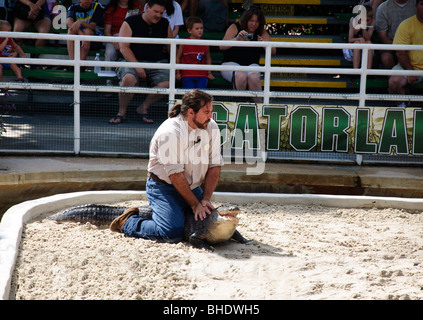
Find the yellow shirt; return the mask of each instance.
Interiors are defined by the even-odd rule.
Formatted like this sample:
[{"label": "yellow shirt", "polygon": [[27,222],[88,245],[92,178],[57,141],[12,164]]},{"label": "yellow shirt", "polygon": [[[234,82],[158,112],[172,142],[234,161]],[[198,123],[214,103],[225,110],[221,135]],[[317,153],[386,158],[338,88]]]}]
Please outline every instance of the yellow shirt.
[{"label": "yellow shirt", "polygon": [[[393,42],[394,45],[423,45],[423,23],[419,21],[415,15],[403,21],[399,26],[395,34]],[[409,52],[410,63],[413,67],[418,70],[423,70],[423,50],[413,50]]]}]

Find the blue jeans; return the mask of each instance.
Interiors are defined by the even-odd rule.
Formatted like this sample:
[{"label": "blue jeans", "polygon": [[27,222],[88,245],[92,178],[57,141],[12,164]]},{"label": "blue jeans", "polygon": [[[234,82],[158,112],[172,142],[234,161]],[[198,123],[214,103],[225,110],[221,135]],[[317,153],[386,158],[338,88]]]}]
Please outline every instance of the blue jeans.
[{"label": "blue jeans", "polygon": [[[149,177],[146,184],[146,192],[150,206],[153,212],[152,220],[141,218],[137,215],[131,216],[125,223],[122,228],[122,232],[128,236],[153,240],[172,242],[178,242],[182,240],[184,228],[185,213],[192,214],[192,210],[178,192],[173,185],[153,180]],[[192,191],[200,201],[203,195],[202,189],[199,186]]]},{"label": "blue jeans", "polygon": [[183,87],[186,89],[205,89],[207,88],[208,78],[206,77],[186,77],[182,78]]}]

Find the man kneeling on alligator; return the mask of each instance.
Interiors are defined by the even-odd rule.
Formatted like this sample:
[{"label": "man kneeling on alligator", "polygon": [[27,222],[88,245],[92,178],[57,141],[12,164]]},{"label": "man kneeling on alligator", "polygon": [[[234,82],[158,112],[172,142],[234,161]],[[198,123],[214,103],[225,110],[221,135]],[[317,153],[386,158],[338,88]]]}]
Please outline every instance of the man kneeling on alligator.
[{"label": "man kneeling on alligator", "polygon": [[[98,226],[109,225],[112,231],[121,232],[128,236],[160,241],[175,242],[186,240],[195,247],[213,251],[211,245],[232,239],[241,243],[249,243],[237,230],[239,207],[215,208],[210,201],[218,181],[223,160],[220,151],[220,132],[216,123],[212,118],[212,97],[203,91],[194,90],[185,94],[182,99],[182,104],[175,105],[169,114],[169,118],[158,128],[150,144],[150,155],[146,188],[149,205],[125,209],[119,207],[90,204],[71,208],[59,215],[50,218],[58,222],[72,221],[85,223],[89,222]],[[203,185],[204,190],[199,186]]]},{"label": "man kneeling on alligator", "polygon": [[[150,144],[148,170],[148,177],[146,185],[146,192],[152,212],[152,219],[147,219],[138,213],[138,208],[132,208],[128,209],[111,223],[110,228],[113,231],[121,232],[128,236],[162,241],[175,242],[182,240],[184,233],[185,215],[190,215],[197,221],[203,221],[215,209],[210,200],[218,181],[223,160],[220,151],[220,132],[216,123],[212,118],[212,96],[200,90],[192,90],[183,96],[182,103],[174,106],[169,113],[169,118],[163,122],[154,135]],[[235,240],[243,242],[240,238]]]}]

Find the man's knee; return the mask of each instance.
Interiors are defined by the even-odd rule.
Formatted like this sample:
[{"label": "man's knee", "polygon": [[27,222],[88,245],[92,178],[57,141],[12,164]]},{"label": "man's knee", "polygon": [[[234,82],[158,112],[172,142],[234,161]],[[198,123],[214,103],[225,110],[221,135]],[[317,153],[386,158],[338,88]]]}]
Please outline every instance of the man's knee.
[{"label": "man's knee", "polygon": [[389,52],[385,52],[381,54],[381,61],[384,67],[390,69],[394,67],[395,63],[395,61],[393,55]]},{"label": "man's knee", "polygon": [[94,35],[94,33],[92,29],[88,28],[84,28],[83,31],[84,35]]},{"label": "man's knee", "polygon": [[169,88],[169,81],[163,81],[161,82],[160,82],[154,87],[159,88]]},{"label": "man's knee", "polygon": [[250,82],[254,82],[259,83],[260,81],[260,74],[258,73],[253,72],[255,73],[250,73],[248,76],[248,81]]},{"label": "man's knee", "polygon": [[138,81],[136,77],[132,74],[130,73],[126,73],[123,77],[121,82],[121,86],[125,87],[127,86],[132,87],[137,85]]},{"label": "man's knee", "polygon": [[391,76],[389,80],[389,91],[392,93],[396,93],[400,91],[405,85],[404,77],[402,76]]},{"label": "man's knee", "polygon": [[184,231],[184,227],[183,225],[181,226],[174,226],[167,228],[160,228],[160,232],[163,239],[169,242],[173,242],[174,243],[179,242],[182,240]]},{"label": "man's knee", "polygon": [[235,77],[236,81],[239,82],[246,82],[247,80],[247,74],[248,73],[240,71],[242,72],[236,72]]}]

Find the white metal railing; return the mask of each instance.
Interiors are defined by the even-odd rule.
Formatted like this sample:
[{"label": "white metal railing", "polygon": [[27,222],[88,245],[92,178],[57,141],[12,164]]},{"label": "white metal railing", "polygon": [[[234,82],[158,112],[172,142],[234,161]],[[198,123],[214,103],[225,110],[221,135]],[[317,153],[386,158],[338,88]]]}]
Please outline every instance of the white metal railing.
[{"label": "white metal railing", "polygon": [[[410,45],[406,46],[373,44],[323,43],[269,42],[226,41],[220,40],[195,40],[195,44],[213,46],[221,45],[247,47],[265,47],[265,65],[256,67],[242,66],[202,65],[176,64],[176,53],[177,45],[184,44],[193,44],[193,40],[185,39],[159,39],[123,37],[87,36],[60,34],[48,34],[19,32],[0,32],[2,37],[34,39],[65,40],[75,41],[75,60],[62,59],[22,58],[0,58],[1,63],[37,64],[41,65],[74,66],[74,85],[39,83],[28,83],[4,82],[0,84],[15,89],[23,88],[28,89],[74,91],[75,152],[79,154],[80,128],[80,93],[84,91],[89,92],[108,92],[151,93],[169,95],[169,105],[173,104],[176,95],[181,95],[188,90],[175,88],[175,69],[182,69],[219,71],[223,70],[238,71],[256,71],[264,74],[264,83],[262,91],[218,90],[218,96],[247,97],[263,97],[264,104],[269,104],[270,99],[279,97],[292,98],[351,100],[357,100],[359,107],[364,107],[367,100],[421,101],[422,97],[418,95],[366,94],[366,87],[367,77],[377,75],[387,76],[394,75],[406,75],[423,76],[423,71],[368,69],[367,58],[370,50],[423,50],[423,45]],[[130,67],[151,68],[151,64],[145,63],[113,62],[106,61],[80,60],[80,47],[81,41],[102,42],[120,42],[166,44],[170,46],[170,60],[168,64],[159,63],[154,64],[154,68],[170,69],[169,88],[165,89],[146,87],[129,87],[85,85],[81,85],[80,76],[80,67],[84,66],[119,67],[123,66]],[[347,68],[295,67],[279,67],[271,65],[271,50],[273,48],[300,48],[309,50],[324,49],[341,50],[345,48],[362,50],[361,69]],[[332,93],[271,91],[270,86],[272,73],[297,73],[343,75],[360,75],[359,93]],[[215,90],[204,90],[212,94],[216,94]]]},{"label": "white metal railing", "polygon": [[[265,65],[256,67],[211,65],[190,65],[176,64],[176,46],[180,44],[193,44],[192,40],[186,39],[163,39],[86,36],[61,34],[53,34],[1,32],[4,37],[59,40],[68,40],[75,41],[75,60],[51,59],[14,58],[0,58],[5,63],[75,66],[74,87],[68,90],[95,91],[121,91],[139,93],[139,92],[148,93],[155,92],[159,94],[169,94],[169,100],[173,100],[175,93],[183,93],[187,90],[175,88],[175,69],[222,71],[223,70],[238,71],[255,71],[264,73],[264,82],[263,91],[246,91],[222,90],[218,95],[231,96],[263,97],[266,105],[271,97],[289,96],[295,98],[316,98],[356,100],[360,101],[359,106],[364,106],[367,99],[404,100],[416,101],[421,100],[421,96],[411,95],[392,95],[366,94],[366,84],[367,76],[378,75],[386,76],[395,75],[406,75],[423,76],[423,71],[372,69],[368,69],[367,58],[370,50],[423,50],[423,45],[409,45],[405,46],[395,45],[373,44],[328,43],[278,42],[258,42],[211,40],[195,40],[198,45],[218,46],[223,44],[228,46],[251,47],[265,47]],[[84,86],[80,87],[79,74],[79,67],[86,66],[119,67],[123,66],[130,67],[140,67],[144,68],[151,67],[151,64],[143,63],[113,62],[104,61],[80,60],[80,41],[103,42],[120,42],[166,44],[170,46],[170,64],[155,64],[154,68],[170,69],[170,84],[169,89],[136,88],[119,88]],[[336,50],[349,49],[362,49],[362,64],[360,69],[345,68],[297,67],[279,67],[271,65],[271,51],[273,47],[277,48],[330,49]],[[358,94],[330,94],[309,92],[305,93],[295,93],[270,90],[271,73],[297,73],[343,75],[360,75],[360,90]],[[13,87],[20,88],[23,86],[15,83]],[[38,88],[36,84],[30,84],[31,88]],[[41,85],[39,89],[46,89],[46,85]]]}]

